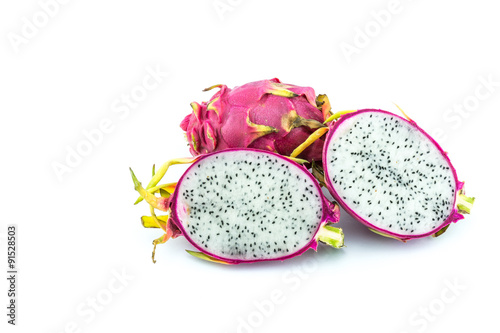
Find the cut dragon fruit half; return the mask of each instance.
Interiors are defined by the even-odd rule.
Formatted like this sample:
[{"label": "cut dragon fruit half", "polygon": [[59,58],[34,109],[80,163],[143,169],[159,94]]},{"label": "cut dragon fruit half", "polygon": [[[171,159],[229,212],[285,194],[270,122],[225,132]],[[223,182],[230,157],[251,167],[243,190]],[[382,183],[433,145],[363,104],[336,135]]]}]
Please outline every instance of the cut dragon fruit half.
[{"label": "cut dragon fruit half", "polygon": [[154,196],[155,191],[169,187],[155,186],[167,170],[163,166],[145,190],[132,173],[136,189],[152,207],[169,212],[169,217],[153,215],[142,219],[145,227],[158,226],[165,230],[165,235],[156,240],[156,244],[165,242],[168,238],[183,235],[199,252],[187,251],[200,258],[221,263],[234,264],[271,260],[284,260],[301,254],[311,248],[317,250],[318,240],[337,248],[343,246],[343,230],[330,226],[339,220],[339,206],[326,200],[317,181],[304,167],[289,159],[278,154],[251,149],[230,149],[198,157],[178,181],[172,194],[161,197]]},{"label": "cut dragon fruit half", "polygon": [[458,181],[456,172],[447,155],[438,144],[411,119],[407,120],[386,111],[371,109],[365,109],[343,115],[332,125],[327,135],[323,152],[324,182],[333,196],[346,211],[377,233],[404,241],[430,235],[441,235],[450,223],[465,218],[462,214],[469,213],[475,198],[465,197],[463,182]]}]

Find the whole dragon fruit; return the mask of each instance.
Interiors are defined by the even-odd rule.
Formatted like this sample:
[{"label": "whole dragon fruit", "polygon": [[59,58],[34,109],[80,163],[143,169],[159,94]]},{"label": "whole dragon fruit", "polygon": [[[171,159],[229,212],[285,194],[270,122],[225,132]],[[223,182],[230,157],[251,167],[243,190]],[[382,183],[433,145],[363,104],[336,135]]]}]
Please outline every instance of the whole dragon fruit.
[{"label": "whole dragon fruit", "polygon": [[[290,155],[295,148],[304,141],[318,128],[325,127],[323,123],[330,112],[330,103],[325,95],[319,95],[316,100],[314,89],[281,83],[278,79],[274,79],[253,82],[231,89],[224,85],[216,85],[203,90],[205,91],[215,88],[221,89],[207,102],[191,103],[193,112],[181,122],[180,126],[185,132],[193,156],[222,150],[228,148],[252,148],[274,152],[283,155]],[[323,139],[319,139],[305,150],[298,157],[306,160],[320,162],[322,157]]]},{"label": "whole dragon fruit", "polygon": [[[166,172],[166,168],[161,168],[147,187],[143,188],[132,172],[135,188],[151,206],[152,215],[141,218],[144,226],[160,228],[164,231],[164,235],[153,242],[154,245],[164,243],[170,238],[184,236],[199,252],[187,251],[193,255],[202,259],[225,264],[234,264],[273,260],[284,260],[301,254],[311,248],[316,250],[320,241],[336,248],[343,247],[343,234],[341,229],[330,226],[339,220],[339,206],[326,200],[317,181],[304,167],[285,157],[274,153],[251,149],[228,149],[194,158],[193,163],[176,184],[155,185]],[[158,216],[154,215],[154,209],[168,212],[168,215]],[[158,191],[163,197],[158,197],[153,194]]]}]

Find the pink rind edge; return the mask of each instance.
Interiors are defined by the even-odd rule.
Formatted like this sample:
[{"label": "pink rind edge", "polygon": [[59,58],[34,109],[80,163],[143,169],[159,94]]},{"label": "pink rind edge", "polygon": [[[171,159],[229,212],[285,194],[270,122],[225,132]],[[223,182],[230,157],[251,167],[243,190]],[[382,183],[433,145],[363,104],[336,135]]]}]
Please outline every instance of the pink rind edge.
[{"label": "pink rind edge", "polygon": [[456,185],[456,193],[453,204],[453,208],[449,216],[441,225],[429,232],[423,234],[413,235],[403,235],[388,231],[372,224],[361,217],[350,208],[338,194],[332,186],[327,168],[324,168],[325,178],[325,182],[329,191],[340,206],[356,219],[367,226],[383,233],[397,238],[403,241],[430,236],[451,223],[462,219],[465,217],[455,208],[458,191],[463,188],[464,183],[459,181],[457,175],[456,171],[446,153],[436,141],[427,133],[417,125],[415,121],[406,119],[393,113],[384,110],[376,109],[360,109],[358,111],[344,115],[331,126],[326,138],[322,156],[322,160],[327,164],[327,157],[328,147],[333,136],[333,135],[342,122],[361,113],[374,112],[382,113],[397,117],[413,126],[428,138],[435,145],[450,167],[454,177]]},{"label": "pink rind edge", "polygon": [[[331,209],[331,204],[325,197],[317,180],[309,172],[305,167],[283,156],[276,153],[250,148],[231,148],[220,151],[202,155],[199,155],[199,157],[184,173],[179,180],[177,184],[181,184],[188,171],[201,161],[211,156],[231,151],[251,151],[271,155],[286,161],[304,171],[313,182],[322,199],[322,208],[323,212],[321,220],[314,235],[317,234],[322,225],[326,222],[336,223],[339,219],[339,212]],[[313,235],[313,237],[310,242],[300,249],[293,253],[282,257],[267,259],[243,260],[229,259],[215,255],[198,246],[195,241],[191,239],[183,227],[181,223],[178,223],[179,219],[177,212],[177,203],[178,191],[174,191],[171,201],[171,220],[181,232],[182,235],[198,250],[214,258],[230,264],[251,263],[269,261],[282,261],[302,254],[311,248],[317,251],[318,241]]]}]

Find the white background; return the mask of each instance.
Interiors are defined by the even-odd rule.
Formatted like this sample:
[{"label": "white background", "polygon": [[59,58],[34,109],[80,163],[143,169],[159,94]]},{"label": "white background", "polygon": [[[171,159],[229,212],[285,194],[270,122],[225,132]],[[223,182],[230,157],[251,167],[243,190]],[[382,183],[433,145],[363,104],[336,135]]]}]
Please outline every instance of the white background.
[{"label": "white background", "polygon": [[[6,271],[6,225],[18,223],[18,327],[6,325],[7,280],[0,279],[1,330],[25,332],[273,332],[335,331],[340,332],[457,332],[498,330],[499,292],[498,249],[499,220],[496,212],[498,133],[500,102],[500,60],[498,6],[492,1],[400,1],[395,11],[389,0],[365,1],[283,1],[246,0],[164,1],[72,1],[47,8],[52,16],[44,14],[41,4],[55,1],[3,1],[0,5],[0,101],[1,189],[0,193],[1,267]],[[193,248],[181,237],[157,248],[157,264],[151,263],[152,240],[162,234],[157,230],[143,230],[138,217],[149,212],[145,204],[132,206],[136,197],[127,167],[132,166],[143,183],[149,181],[152,164],[189,155],[179,123],[190,111],[189,102],[208,100],[213,92],[203,93],[202,88],[221,83],[232,86],[275,77],[287,83],[314,87],[317,93],[328,93],[335,110],[373,107],[398,112],[393,103],[397,103],[424,129],[435,134],[456,167],[469,195],[477,198],[472,214],[453,226],[439,239],[426,238],[403,243],[377,236],[343,213],[340,225],[345,231],[347,248],[336,250],[322,246],[290,261],[227,267],[196,260],[183,250]],[[93,131],[107,118],[113,126],[81,161],[58,179],[53,164],[64,164],[69,150],[85,144],[84,131]],[[149,68],[169,73],[129,112],[114,112],[124,96],[139,88]],[[165,180],[174,182],[186,167],[176,166]],[[346,56],[341,48],[356,47],[356,53]],[[121,283],[113,276],[125,273],[129,279]],[[278,304],[269,305],[275,294],[281,295]],[[91,306],[92,299],[97,299],[96,311]]]}]

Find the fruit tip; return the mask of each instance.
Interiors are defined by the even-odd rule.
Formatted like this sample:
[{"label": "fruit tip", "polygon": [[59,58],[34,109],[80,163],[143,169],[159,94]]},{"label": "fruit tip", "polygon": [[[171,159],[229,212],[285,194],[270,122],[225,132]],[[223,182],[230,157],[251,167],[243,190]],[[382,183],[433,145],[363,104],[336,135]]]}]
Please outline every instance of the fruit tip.
[{"label": "fruit tip", "polygon": [[189,254],[199,259],[205,260],[206,261],[213,262],[226,265],[230,265],[231,263],[218,259],[206,254],[189,250],[186,249],[185,251]]},{"label": "fruit tip", "polygon": [[215,88],[221,87],[223,85],[221,84],[217,84],[206,88],[201,91],[205,92],[211,90]]},{"label": "fruit tip", "polygon": [[133,182],[134,182],[134,186],[137,191],[138,189],[141,185],[141,184],[136,177],[132,169],[129,166],[129,168]]},{"label": "fruit tip", "polygon": [[402,107],[398,107],[400,106],[394,102],[392,102],[400,111],[403,115],[408,121],[413,122],[413,120],[400,108]]}]

